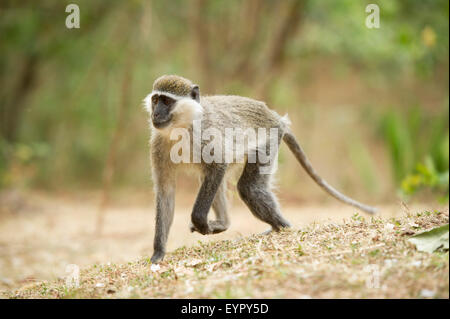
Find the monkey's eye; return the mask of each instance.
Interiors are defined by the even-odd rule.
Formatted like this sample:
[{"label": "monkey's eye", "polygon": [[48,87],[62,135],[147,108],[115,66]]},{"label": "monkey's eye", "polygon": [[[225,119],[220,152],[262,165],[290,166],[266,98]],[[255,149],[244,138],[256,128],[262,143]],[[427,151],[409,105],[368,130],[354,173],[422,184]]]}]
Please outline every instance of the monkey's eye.
[{"label": "monkey's eye", "polygon": [[161,102],[165,105],[169,107],[172,107],[173,103],[174,105],[175,100],[167,96],[163,95],[162,95],[158,98],[160,98]]},{"label": "monkey's eye", "polygon": [[174,101],[170,98],[166,96],[161,96],[161,99],[162,103],[163,103],[168,106],[170,106],[173,102]]},{"label": "monkey's eye", "polygon": [[157,104],[158,102],[158,98],[159,98],[157,94],[156,94],[152,96],[152,102],[153,104]]}]

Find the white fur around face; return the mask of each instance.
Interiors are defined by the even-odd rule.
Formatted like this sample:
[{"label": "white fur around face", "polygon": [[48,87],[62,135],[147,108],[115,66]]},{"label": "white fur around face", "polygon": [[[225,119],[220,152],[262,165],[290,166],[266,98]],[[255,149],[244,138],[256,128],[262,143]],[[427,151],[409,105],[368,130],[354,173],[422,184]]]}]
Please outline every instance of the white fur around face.
[{"label": "white fur around face", "polygon": [[144,107],[149,114],[151,115],[152,113],[152,103],[151,99],[153,95],[153,93],[150,93],[145,97],[143,101]]},{"label": "white fur around face", "polygon": [[143,101],[144,103],[144,107],[151,115],[152,113],[152,99],[153,95],[158,94],[163,94],[177,101],[185,98],[187,97],[175,95],[168,92],[157,91],[153,91],[145,97]]},{"label": "white fur around face", "polygon": [[191,126],[194,120],[200,120],[202,116],[203,112],[203,108],[200,103],[197,102],[191,98],[182,98],[176,103],[172,112],[174,116],[174,121],[173,126],[178,127],[187,128]]},{"label": "white fur around face", "polygon": [[177,101],[174,106],[172,111],[173,119],[171,123],[166,127],[159,129],[154,128],[150,119],[150,123],[152,130],[161,134],[168,136],[170,136],[170,132],[175,128],[189,128],[192,124],[194,120],[200,120],[202,116],[203,112],[203,108],[201,104],[191,98],[179,96],[165,92],[154,91],[148,95],[144,99],[144,108],[148,111],[151,116],[152,112],[152,96],[155,94],[163,94],[176,100]]}]

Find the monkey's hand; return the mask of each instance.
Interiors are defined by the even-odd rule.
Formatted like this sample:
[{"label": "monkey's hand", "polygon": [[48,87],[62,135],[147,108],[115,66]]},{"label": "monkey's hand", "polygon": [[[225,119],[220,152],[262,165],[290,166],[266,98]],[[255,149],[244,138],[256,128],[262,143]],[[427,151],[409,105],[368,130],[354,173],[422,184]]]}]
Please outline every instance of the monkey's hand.
[{"label": "monkey's hand", "polygon": [[228,228],[220,221],[208,221],[208,228],[205,232],[205,230],[202,231],[196,228],[195,225],[191,222],[189,226],[190,231],[193,232],[198,232],[204,235],[211,234],[216,234],[224,231]]}]

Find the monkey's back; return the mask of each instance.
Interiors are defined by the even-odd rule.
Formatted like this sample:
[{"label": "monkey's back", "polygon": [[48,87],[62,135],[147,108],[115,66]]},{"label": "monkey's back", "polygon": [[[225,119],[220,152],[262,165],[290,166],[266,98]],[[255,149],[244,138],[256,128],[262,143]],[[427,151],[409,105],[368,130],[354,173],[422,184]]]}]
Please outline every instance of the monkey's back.
[{"label": "monkey's back", "polygon": [[232,95],[215,95],[211,96],[202,96],[201,103],[204,112],[202,120],[211,123],[211,126],[216,126],[219,122],[222,128],[230,127],[231,128],[238,127],[246,129],[247,128],[282,128],[283,125],[281,116],[274,111],[269,109],[265,103],[260,101],[245,97]]}]

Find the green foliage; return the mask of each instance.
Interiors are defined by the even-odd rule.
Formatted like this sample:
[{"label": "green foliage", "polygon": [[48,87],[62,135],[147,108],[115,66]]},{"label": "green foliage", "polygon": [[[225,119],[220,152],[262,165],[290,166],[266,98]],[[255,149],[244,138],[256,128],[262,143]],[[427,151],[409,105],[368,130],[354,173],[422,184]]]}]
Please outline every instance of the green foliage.
[{"label": "green foliage", "polygon": [[382,120],[382,131],[383,137],[388,147],[390,154],[393,167],[393,170],[396,180],[400,180],[411,168],[414,162],[413,135],[417,135],[417,131],[412,128],[410,130],[402,115],[395,111],[389,111]]},{"label": "green foliage", "polygon": [[362,222],[366,221],[365,220],[363,216],[359,215],[359,213],[355,213],[352,217],[351,216],[352,220]]},{"label": "green foliage", "polygon": [[414,194],[421,189],[425,188],[429,188],[434,191],[445,194],[443,200],[448,202],[449,196],[449,171],[439,173],[436,169],[431,157],[427,157],[424,164],[418,163],[414,172],[403,179],[401,183],[401,189],[405,195],[409,196]]},{"label": "green foliage", "polygon": [[[388,0],[376,1],[380,9],[380,29],[367,29],[364,22],[366,18],[365,7],[369,2],[364,1],[343,0],[339,1],[314,1],[308,2],[311,23],[308,27],[308,32],[302,42],[301,50],[305,53],[316,52],[323,54],[344,54],[348,60],[374,72],[389,72],[393,76],[397,76],[395,72],[406,68],[414,71],[418,74],[425,77],[431,75],[435,66],[446,59],[443,54],[448,51],[448,24],[449,4],[447,0],[431,1],[394,1]],[[351,36],[341,36],[351,32]]]},{"label": "green foliage", "polygon": [[448,101],[443,113],[428,113],[417,107],[411,108],[402,114],[395,110],[389,111],[384,115],[381,121],[381,133],[388,148],[391,159],[394,175],[396,180],[401,186],[402,191],[407,195],[413,195],[420,189],[427,187],[441,192],[444,191],[448,195],[449,153],[448,108]]},{"label": "green foliage", "polygon": [[299,244],[296,250],[298,255],[301,256],[307,255],[304,253],[306,252],[304,252],[302,247],[301,244]]},{"label": "green foliage", "polygon": [[[127,1],[96,1],[80,0],[81,29],[65,29],[65,2],[43,1],[36,4],[29,2],[11,2],[3,6],[0,24],[0,134],[16,109],[21,109],[13,139],[3,138],[0,144],[0,187],[20,183],[37,186],[100,185],[104,166],[119,118],[120,108],[126,100],[125,122],[117,152],[115,183],[147,184],[149,179],[147,141],[148,137],[147,118],[141,106],[142,99],[151,89],[151,81],[163,73],[177,73],[202,81],[201,85],[208,86],[208,78],[216,82],[216,89],[226,93],[254,95],[259,79],[249,85],[246,76],[256,69],[265,70],[264,51],[279,40],[275,35],[280,26],[286,2],[261,1],[254,7],[243,1],[205,2],[204,7],[198,8],[186,1],[141,0]],[[289,39],[285,54],[280,58],[287,66],[284,71],[275,74],[270,94],[277,102],[278,111],[289,112],[299,106],[297,87],[309,82],[308,68],[323,61],[332,62],[333,70],[323,70],[331,74],[338,74],[344,81],[356,72],[358,79],[369,82],[376,76],[396,91],[399,79],[410,79],[419,86],[426,80],[436,81],[438,93],[444,89],[437,79],[448,78],[448,1],[399,1],[384,0],[377,3],[381,10],[381,28],[377,30],[365,28],[366,2],[344,0],[340,1],[306,1],[298,31]],[[404,105],[396,105],[396,111],[388,111],[382,121],[382,134],[392,160],[396,184],[400,183],[427,154],[431,157],[438,174],[448,171],[448,121],[444,120],[447,109],[437,113],[429,112],[424,104],[405,111]],[[370,147],[364,148],[368,141],[357,138],[349,145],[352,161],[368,190],[377,190],[380,184]],[[202,50],[196,48],[199,33],[193,31],[191,10],[201,9],[202,24],[206,31],[201,40]],[[241,76],[222,76],[237,66],[241,66]],[[129,91],[123,90],[127,71],[130,75]],[[200,67],[205,55],[210,62],[204,68]],[[325,85],[314,89],[327,94]],[[31,161],[20,158],[30,153]],[[22,174],[23,179],[11,178]],[[255,68],[246,68],[253,63]]]},{"label": "green foliage", "polygon": [[39,172],[38,168],[44,161],[48,159],[51,152],[49,145],[37,142],[28,144],[18,143],[10,144],[5,141],[0,139],[0,188],[14,185],[17,186],[29,186]]},{"label": "green foliage", "polygon": [[371,251],[370,250],[369,255],[372,257],[377,257],[375,256],[379,255],[380,251],[379,249],[376,249]]}]

